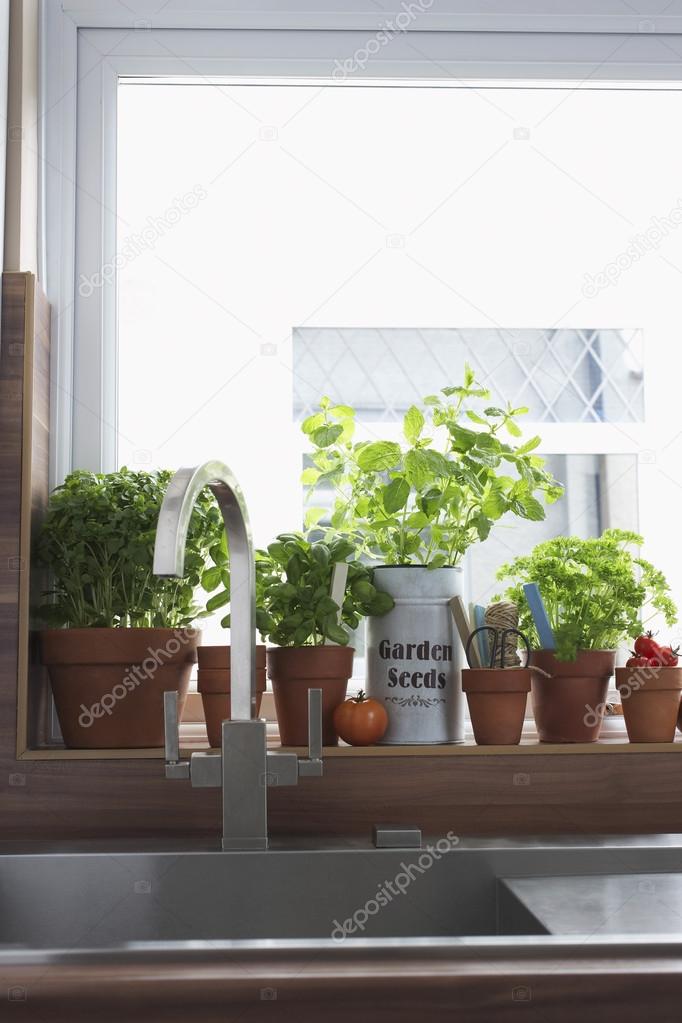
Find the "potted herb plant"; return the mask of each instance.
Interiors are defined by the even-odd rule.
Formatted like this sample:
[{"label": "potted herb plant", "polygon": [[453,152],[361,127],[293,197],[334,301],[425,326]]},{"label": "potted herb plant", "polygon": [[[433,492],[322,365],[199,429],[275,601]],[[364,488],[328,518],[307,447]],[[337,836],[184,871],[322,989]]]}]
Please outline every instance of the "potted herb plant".
[{"label": "potted herb plant", "polygon": [[[261,606],[257,609],[257,626],[262,635],[277,645],[267,650],[267,670],[272,683],[282,745],[301,746],[307,742],[308,689],[322,689],[322,727],[324,745],[335,745],[339,739],[333,721],[334,710],[345,700],[348,681],[352,673],[354,649],[349,646],[349,630],[354,630],[366,614],[382,615],[393,607],[393,599],[373,586],[371,569],[356,560],[354,544],[340,536],[327,542],[311,542],[301,533],[283,533],[259,555],[263,562]],[[341,606],[330,596],[334,566],[347,562],[347,582]]]},{"label": "potted herb plant", "polygon": [[[447,387],[407,410],[403,422],[404,441],[354,441],[355,421],[353,408],[323,399],[319,411],[304,421],[301,427],[312,443],[312,465],[304,470],[303,482],[312,488],[325,483],[333,485],[336,495],[330,527],[352,537],[364,554],[381,563],[374,572],[375,585],[395,598],[397,607],[382,620],[368,619],[367,693],[390,708],[390,722],[383,743],[432,743],[464,740],[459,650],[447,601],[461,592],[461,561],[471,545],[485,540],[494,526],[506,513],[537,521],[546,515],[538,494],[550,503],[559,497],[563,489],[543,467],[543,459],[533,453],[541,438],[534,437],[521,444],[517,417],[528,409],[490,406],[490,393],[476,381],[473,370],[467,364],[462,385]],[[307,524],[312,525],[321,515],[321,509],[311,508]]]},{"label": "potted herb plant", "polygon": [[664,575],[637,553],[644,540],[639,534],[612,528],[598,538],[558,537],[538,544],[528,556],[519,557],[501,568],[497,578],[511,582],[505,596],[521,608],[521,628],[539,647],[539,639],[523,588],[526,583],[537,583],[555,640],[555,649],[534,649],[530,663],[541,671],[533,673],[531,687],[534,715],[541,742],[594,742],[599,736],[609,681],[614,672],[616,646],[641,634],[644,619],[658,612],[670,626],[678,617]]},{"label": "potted herb plant", "polygon": [[210,548],[218,542],[223,529],[219,509],[208,492],[200,498],[192,514],[187,541],[184,579],[155,578],[152,569],[156,526],[161,503],[172,474],[166,471],[136,472],[125,469],[107,475],[75,470],[52,494],[36,549],[39,560],[49,571],[53,584],[38,612],[47,627],[40,636],[43,661],[47,666],[65,745],[76,748],[127,748],[163,746],[163,692],[177,689],[182,709],[200,636],[193,623],[203,614],[194,599]]}]

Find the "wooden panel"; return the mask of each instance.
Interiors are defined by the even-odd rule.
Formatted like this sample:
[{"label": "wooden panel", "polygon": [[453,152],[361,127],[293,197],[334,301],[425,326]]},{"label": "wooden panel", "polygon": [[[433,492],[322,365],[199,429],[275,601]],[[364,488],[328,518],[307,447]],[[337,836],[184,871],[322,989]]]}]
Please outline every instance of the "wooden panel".
[{"label": "wooden panel", "polygon": [[376,1023],[410,1023],[421,1019],[434,1023],[504,1023],[521,1019],[524,1023],[603,1023],[639,1023],[643,1019],[678,1021],[682,987],[682,967],[676,951],[664,945],[607,949],[590,948],[587,940],[577,952],[565,944],[552,948],[507,948],[494,951],[443,949],[418,952],[395,948],[387,952],[345,948],[262,952],[204,951],[201,958],[149,956],[139,963],[130,956],[118,962],[95,956],[74,963],[65,958],[33,965],[18,963],[0,970],[0,985],[19,996],[6,1017],[50,1023],[121,1023],[184,1023],[195,1018],[203,1023],[339,1023],[355,1020]]},{"label": "wooden panel", "polygon": [[[155,837],[217,834],[220,827],[220,802],[218,790],[194,790],[185,782],[169,782],[164,777],[158,751],[122,751],[109,761],[96,752],[80,759],[54,759],[51,751],[38,751],[39,760],[22,759],[23,742],[17,751],[17,678],[30,664],[27,644],[19,642],[19,628],[26,629],[29,598],[27,562],[30,528],[43,507],[47,491],[48,409],[48,306],[30,274],[4,274],[0,358],[0,804],[4,837]],[[270,790],[270,826],[273,833],[369,835],[373,823],[388,818],[415,822],[431,833],[498,834],[682,831],[682,759],[677,746],[663,753],[648,747],[590,747],[591,756],[567,747],[520,747],[490,755],[474,747],[407,749],[387,751],[330,750],[323,779],[304,779],[298,787]],[[44,710],[41,678],[31,677],[31,699],[18,709],[30,737],[38,735]]]}]

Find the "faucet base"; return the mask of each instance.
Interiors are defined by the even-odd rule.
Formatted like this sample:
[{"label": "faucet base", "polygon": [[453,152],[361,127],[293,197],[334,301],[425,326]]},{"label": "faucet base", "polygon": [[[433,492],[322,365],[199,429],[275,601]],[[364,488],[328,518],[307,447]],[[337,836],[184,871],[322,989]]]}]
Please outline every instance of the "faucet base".
[{"label": "faucet base", "polygon": [[267,850],[269,846],[269,842],[267,838],[257,837],[252,838],[247,838],[231,839],[223,838],[222,843],[222,851],[258,851]]}]

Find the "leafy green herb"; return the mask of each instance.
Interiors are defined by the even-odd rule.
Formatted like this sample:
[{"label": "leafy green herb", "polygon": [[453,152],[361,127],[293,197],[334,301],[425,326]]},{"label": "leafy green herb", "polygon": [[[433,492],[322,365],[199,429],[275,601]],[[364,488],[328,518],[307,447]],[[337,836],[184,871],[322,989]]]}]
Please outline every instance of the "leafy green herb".
[{"label": "leafy green herb", "polygon": [[[515,419],[529,410],[522,408],[500,408],[488,405],[491,394],[476,381],[474,371],[466,364],[463,385],[444,388],[440,394],[424,398],[421,407],[414,405],[406,413],[402,424],[406,447],[395,441],[354,442],[355,414],[349,406],[333,405],[328,398],[321,399],[320,410],[303,422],[302,429],[311,441],[313,465],[306,468],[301,479],[310,491],[320,483],[332,483],[336,493],[330,531],[351,537],[363,554],[387,564],[422,564],[433,568],[458,563],[470,545],[486,539],[495,523],[507,512],[528,520],[542,520],[546,514],[537,494],[550,504],[562,496],[563,488],[543,467],[543,459],[532,453],[541,440],[536,436],[517,446],[513,441],[522,434]],[[305,521],[308,528],[321,517],[321,509],[313,509]]]},{"label": "leafy green herb", "polygon": [[97,474],[80,470],[70,474],[52,494],[37,546],[38,560],[49,569],[54,584],[38,612],[42,620],[51,627],[183,627],[206,615],[195,602],[195,591],[202,577],[210,549],[220,549],[223,532],[222,517],[210,491],[201,494],[191,517],[185,556],[185,575],[183,579],[162,579],[152,575],[153,555],[159,509],[172,474],[168,471],[134,472],[124,468],[117,473]]},{"label": "leafy green herb", "polygon": [[541,543],[527,556],[517,558],[499,570],[498,579],[512,581],[505,595],[521,608],[521,627],[538,645],[538,638],[523,591],[523,583],[537,582],[555,635],[558,659],[573,660],[580,649],[613,649],[626,640],[637,638],[655,612],[662,614],[667,626],[677,622],[677,611],[664,575],[646,560],[632,553],[629,548],[640,548],[644,542],[641,536],[633,532],[610,528],[599,538],[558,537]]},{"label": "leafy green herb", "polygon": [[384,614],[395,605],[390,595],[376,589],[372,582],[372,570],[354,559],[348,562],[348,578],[342,610],[342,624],[339,624],[339,605],[329,596],[334,566],[355,556],[355,547],[346,538],[338,537],[330,542],[310,542],[300,533],[280,534],[266,551],[259,550],[256,554],[257,584],[257,626],[262,636],[281,646],[321,645],[327,639],[340,645],[347,645],[349,640],[348,630],[355,630],[364,616]]}]

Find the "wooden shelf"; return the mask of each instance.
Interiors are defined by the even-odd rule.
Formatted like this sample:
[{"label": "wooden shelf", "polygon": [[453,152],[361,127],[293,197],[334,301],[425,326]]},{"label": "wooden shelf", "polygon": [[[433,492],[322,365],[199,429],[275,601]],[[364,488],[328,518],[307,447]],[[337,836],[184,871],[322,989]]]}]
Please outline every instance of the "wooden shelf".
[{"label": "wooden shelf", "polygon": [[[671,743],[629,743],[622,718],[611,718],[605,722],[599,742],[590,744],[551,744],[538,742],[533,723],[528,720],[520,745],[490,746],[477,746],[472,735],[468,735],[464,743],[460,744],[351,747],[344,744],[324,748],[324,758],[421,758],[474,756],[581,755],[677,753],[682,751],[682,736]],[[60,748],[25,750],[21,760],[100,760],[163,759],[163,749],[71,750]],[[186,758],[193,752],[208,749],[205,730],[199,723],[188,723],[181,734],[182,754]],[[303,756],[306,752],[305,747],[281,747],[274,726],[268,741],[269,749],[285,749]]]}]

